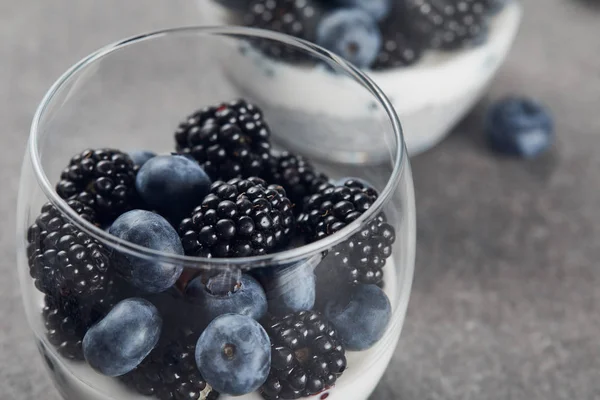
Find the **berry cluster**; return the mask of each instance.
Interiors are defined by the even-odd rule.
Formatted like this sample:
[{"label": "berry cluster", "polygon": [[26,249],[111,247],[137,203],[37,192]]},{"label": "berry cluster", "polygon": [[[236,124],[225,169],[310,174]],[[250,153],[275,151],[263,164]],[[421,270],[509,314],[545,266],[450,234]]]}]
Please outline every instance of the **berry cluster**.
[{"label": "berry cluster", "polygon": [[107,222],[134,206],[136,193],[134,188],[137,169],[129,156],[119,150],[107,149],[92,150],[88,149],[73,157],[68,165],[61,174],[61,179],[56,187],[57,193],[64,199],[76,198],[96,211],[99,222]]},{"label": "berry cluster", "polygon": [[266,323],[267,331],[272,339],[271,350],[271,371],[267,380],[261,388],[261,393],[266,400],[285,399],[293,399],[315,395],[333,386],[338,378],[346,368],[346,360],[343,347],[337,336],[337,332],[330,323],[317,313],[309,311],[302,311],[288,315],[282,319],[272,319]]},{"label": "berry cluster", "polygon": [[193,156],[212,180],[221,179],[227,180],[238,177],[261,176],[269,159],[270,149],[270,131],[263,119],[262,112],[257,107],[242,100],[232,102],[204,108],[189,116],[186,121],[182,122],[175,133],[176,151]]},{"label": "berry cluster", "polygon": [[[42,207],[41,213],[30,227],[27,234],[30,275],[34,279],[36,288],[47,295],[54,296],[72,296],[93,301],[102,299],[105,295],[110,283],[109,262],[109,252],[103,245],[85,233],[81,231],[71,222],[52,204],[48,203]],[[75,200],[69,200],[67,204],[79,212],[82,219],[90,221],[95,221],[95,214],[92,209]]]},{"label": "berry cluster", "polygon": [[313,241],[318,240],[330,235],[342,229],[359,217],[373,205],[378,195],[374,189],[357,180],[349,179],[342,185],[335,185],[328,183],[321,185],[314,194],[305,200],[303,212],[299,218],[299,222],[307,234],[307,241]]},{"label": "berry cluster", "polygon": [[285,246],[291,238],[295,222],[292,210],[292,204],[282,187],[277,185],[267,185],[265,181],[255,176],[248,179],[235,178],[228,182],[218,181],[213,183],[210,193],[193,212],[190,218],[184,219],[179,228],[182,241],[186,254],[205,257],[239,257],[268,254]]},{"label": "berry cluster", "polygon": [[[486,40],[490,19],[506,4],[507,0],[299,0],[252,0],[245,8],[222,1],[222,5],[231,6],[231,11],[241,15],[240,19],[245,25],[284,33],[316,43],[343,57],[359,67],[380,70],[411,65],[419,60],[425,49],[451,50],[479,45]],[[296,62],[304,58],[289,48],[270,41],[261,41],[257,47],[271,57]]]},{"label": "berry cluster", "polygon": [[[268,255],[321,239],[345,228],[372,207],[379,194],[367,183],[353,178],[334,183],[304,156],[271,150],[268,126],[259,107],[241,100],[202,109],[183,122],[174,134],[178,154],[158,155],[146,151],[127,153],[117,150],[87,150],[72,158],[55,189],[66,201],[63,205],[46,204],[27,232],[29,270],[35,286],[45,297],[42,313],[48,340],[62,357],[87,364],[100,373],[117,378],[130,390],[162,400],[215,400],[222,394],[237,396],[258,391],[266,400],[295,399],[330,391],[347,367],[346,350],[366,350],[380,340],[389,325],[389,301],[383,290],[383,270],[396,236],[382,213],[330,251],[323,261],[320,254],[297,262],[246,271],[233,263],[234,258]],[[156,257],[135,256],[129,249],[105,244],[93,230],[100,226],[122,241],[161,253]],[[183,267],[182,256],[195,257],[207,266],[200,271]],[[210,259],[232,258],[231,266],[212,267]],[[352,326],[361,319],[369,319],[369,329]],[[338,285],[343,296],[332,294],[330,285]],[[291,8],[303,7],[301,2],[294,2]]]}]

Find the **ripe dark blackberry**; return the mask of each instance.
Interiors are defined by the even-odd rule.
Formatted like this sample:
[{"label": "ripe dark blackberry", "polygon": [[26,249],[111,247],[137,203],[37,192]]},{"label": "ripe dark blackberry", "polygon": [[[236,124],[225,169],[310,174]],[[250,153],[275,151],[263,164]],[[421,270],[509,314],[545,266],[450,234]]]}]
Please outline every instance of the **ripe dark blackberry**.
[{"label": "ripe dark blackberry", "polygon": [[372,206],[379,195],[376,191],[357,180],[349,179],[342,185],[337,186],[329,183],[324,183],[317,189],[317,193],[305,199],[303,211],[298,218],[299,227],[305,232],[308,243],[319,240],[340,230],[356,219]]},{"label": "ripe dark blackberry", "polygon": [[219,393],[213,390],[204,380],[197,368],[195,360],[195,349],[197,336],[190,333],[179,331],[174,336],[161,338],[161,342],[139,366],[129,373],[120,378],[129,387],[146,396],[153,396],[161,400],[176,400],[180,399],[193,400],[215,400],[219,398]]},{"label": "ripe dark blackberry", "polygon": [[56,348],[60,355],[70,360],[83,361],[84,359],[82,347],[82,341],[85,334],[90,327],[101,319],[110,309],[114,305],[108,298],[96,303],[83,302],[77,298],[66,296],[57,296],[55,297],[46,295],[44,300],[45,304],[42,314],[44,320],[46,331],[46,336],[49,342]]},{"label": "ripe dark blackberry", "polygon": [[213,181],[218,180],[226,180],[238,177],[261,176],[270,156],[270,130],[263,118],[262,112],[258,107],[243,100],[238,100],[232,102],[204,108],[189,116],[186,121],[182,122],[175,133],[176,147],[179,152],[190,155],[196,159]]},{"label": "ripe dark blackberry", "polygon": [[394,2],[394,8],[390,15],[380,25],[383,40],[381,48],[376,60],[373,65],[373,70],[382,70],[390,68],[395,68],[412,65],[420,59],[423,51],[423,45],[416,38],[406,14],[405,4],[402,2]]},{"label": "ripe dark blackberry", "polygon": [[327,299],[330,295],[332,282],[344,281],[349,284],[361,283],[366,284],[374,284],[382,287],[384,275],[383,270],[387,259],[391,256],[392,250],[396,237],[394,228],[386,222],[384,214],[380,214],[365,227],[357,233],[331,250],[317,267],[315,271],[317,278],[317,297]]},{"label": "ripe dark blackberry", "polygon": [[271,369],[268,379],[260,389],[262,395],[266,400],[295,399],[315,395],[333,386],[346,368],[346,361],[344,348],[338,339],[336,330],[324,317],[314,311],[302,311],[285,316],[280,319],[273,318],[266,322],[265,327],[271,339],[272,358]]},{"label": "ripe dark blackberry", "polygon": [[[48,203],[42,207],[41,212],[32,226],[28,229],[27,236],[28,245],[27,250],[30,273],[35,282],[35,286],[43,293],[53,296],[72,296],[80,299],[84,299],[91,304],[103,298],[110,285],[109,256],[108,251],[104,246],[76,227],[63,216],[56,207]],[[93,211],[89,208],[74,200],[70,200],[68,205],[77,210],[81,210],[81,217],[94,221]]]},{"label": "ripe dark blackberry", "polygon": [[135,177],[138,169],[128,155],[118,150],[108,149],[88,149],[73,157],[68,165],[61,174],[61,178],[56,187],[57,194],[66,200],[75,198],[94,209],[101,224],[110,222],[123,213],[133,208],[137,200],[137,196],[135,188]]},{"label": "ripe dark blackberry", "polygon": [[180,225],[179,232],[186,255],[206,257],[240,257],[266,254],[280,249],[288,243],[294,231],[294,219],[291,201],[286,197],[284,188],[277,185],[268,185],[261,178],[251,177],[247,179],[233,179],[228,182],[218,181],[213,183],[210,194],[206,196],[201,205],[194,210],[190,218],[184,219]]},{"label": "ripe dark blackberry", "polygon": [[310,162],[302,156],[287,152],[283,152],[272,156],[265,178],[268,182],[281,185],[285,190],[288,197],[294,205],[294,211],[298,213],[301,212],[304,199],[308,196],[313,195],[321,184],[328,182],[329,178],[325,174],[317,172]]},{"label": "ripe dark blackberry", "polygon": [[407,0],[407,8],[414,32],[432,48],[448,50],[471,46],[479,43],[481,36],[487,32],[488,22],[486,16],[487,0]]},{"label": "ripe dark blackberry", "polygon": [[[244,25],[248,26],[270,30],[286,34],[314,42],[316,37],[316,26],[323,12],[319,3],[313,0],[254,0],[250,4],[246,13],[243,18]],[[260,40],[256,44],[265,54],[274,58],[289,61],[305,61],[307,56],[289,46],[268,40]]]}]

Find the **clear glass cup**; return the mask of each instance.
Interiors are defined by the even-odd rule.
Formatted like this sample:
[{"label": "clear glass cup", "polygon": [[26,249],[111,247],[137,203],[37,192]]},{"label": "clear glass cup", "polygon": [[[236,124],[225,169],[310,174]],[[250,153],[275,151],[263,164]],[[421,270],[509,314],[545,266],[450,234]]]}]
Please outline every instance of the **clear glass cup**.
[{"label": "clear glass cup", "polygon": [[[17,235],[19,276],[27,317],[52,378],[64,399],[226,399],[252,387],[241,399],[316,397],[323,399],[366,399],[376,386],[391,359],[403,324],[413,275],[415,246],[415,209],[412,179],[399,121],[386,97],[367,77],[342,60],[313,45],[275,33],[242,28],[181,28],[134,37],[98,50],[72,67],[52,86],[36,112],[23,165],[19,194]],[[379,165],[359,165],[365,156],[361,151],[348,157],[348,162],[313,162],[315,168],[330,179],[321,183],[320,190],[346,184],[336,195],[370,199],[364,210],[312,240],[301,243],[299,232],[288,246],[266,254],[234,258],[204,258],[157,251],[113,236],[106,230],[111,221],[93,224],[56,192],[55,186],[70,158],[86,149],[150,150],[163,155],[175,152],[174,137],[178,124],[196,109],[244,97],[251,102],[255,100],[231,86],[231,61],[239,62],[239,46],[266,40],[290,47],[336,72],[345,81],[344,100],[371,101],[373,110],[369,129],[351,126],[343,117],[289,121],[266,107],[263,117],[274,133],[273,154],[286,149],[277,141],[291,124],[329,135],[335,128],[372,137],[372,142],[387,143],[389,158]],[[212,291],[218,302],[247,290],[244,276],[253,278],[268,309],[259,316],[252,314],[263,326],[253,325],[254,332],[264,332],[268,339],[251,354],[235,351],[245,343],[221,343],[220,339],[195,345],[222,315],[207,315],[214,303],[190,298],[189,286],[192,279],[210,293],[209,282],[232,284],[230,292]],[[143,288],[135,288],[118,267],[123,259],[170,268],[181,274],[174,285],[159,293],[149,293]],[[214,345],[229,374],[211,374],[221,361],[199,365],[195,356]],[[309,74],[289,84],[305,87],[304,102],[324,94]],[[264,352],[262,368],[248,378],[248,367],[233,368],[229,362],[251,360]],[[313,218],[337,215],[331,207],[341,201],[337,199],[313,214]],[[153,313],[150,320],[130,306],[132,297]],[[98,353],[109,358],[109,367],[102,367],[94,357]],[[257,78],[237,67],[237,80]],[[307,226],[305,217],[298,217],[298,226]],[[122,368],[124,356],[134,365]],[[232,392],[219,395],[213,386]],[[303,204],[295,204],[294,212],[300,214]],[[227,336],[233,326],[220,327]],[[120,372],[106,372],[117,364]],[[328,150],[336,153],[335,141]],[[248,316],[240,324],[253,322]]]}]

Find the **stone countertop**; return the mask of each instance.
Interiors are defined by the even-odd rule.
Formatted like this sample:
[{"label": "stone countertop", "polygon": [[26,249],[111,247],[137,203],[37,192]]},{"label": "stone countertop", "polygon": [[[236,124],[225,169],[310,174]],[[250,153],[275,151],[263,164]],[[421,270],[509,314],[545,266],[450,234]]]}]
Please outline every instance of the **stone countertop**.
[{"label": "stone countertop", "polygon": [[[600,398],[600,289],[600,174],[600,4],[593,0],[528,0],[519,40],[490,90],[488,100],[512,93],[523,93],[543,100],[555,113],[559,143],[552,152],[533,162],[493,157],[482,140],[480,123],[487,99],[439,147],[413,160],[418,210],[418,250],[414,288],[403,335],[389,371],[372,398],[412,400],[457,399],[513,400],[588,399]],[[69,66],[95,48],[125,36],[166,27],[194,24],[197,10],[192,0],[131,0],[24,2],[0,0],[0,118],[3,130],[0,140],[0,208],[5,226],[0,232],[3,278],[0,282],[0,398],[4,400],[59,399],[44,371],[25,322],[15,270],[14,219],[19,169],[33,111],[49,86]]]}]

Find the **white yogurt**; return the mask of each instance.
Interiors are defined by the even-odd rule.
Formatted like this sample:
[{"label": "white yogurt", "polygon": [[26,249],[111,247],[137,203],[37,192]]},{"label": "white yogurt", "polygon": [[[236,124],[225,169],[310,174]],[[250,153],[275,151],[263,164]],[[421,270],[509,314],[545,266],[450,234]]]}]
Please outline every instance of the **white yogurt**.
[{"label": "white yogurt", "polygon": [[[373,348],[363,352],[346,352],[348,368],[336,383],[335,387],[327,391],[329,400],[366,400],[373,391],[383,375],[390,361],[400,335],[402,321],[391,320],[387,333]],[[39,342],[40,351],[46,356],[49,369],[53,375],[56,386],[66,400],[147,400],[153,398],[140,395],[130,390],[116,379],[107,377],[97,373],[84,363],[74,363],[59,357],[51,346],[44,348],[46,344]],[[399,289],[395,271],[394,260],[390,258],[385,266],[386,286],[386,292],[394,307],[398,304],[397,299]],[[239,397],[223,396],[219,398],[226,400],[261,400],[262,396],[256,392]],[[319,399],[322,394],[311,397],[311,399]],[[40,308],[43,308],[43,298],[40,298]]]},{"label": "white yogurt", "polygon": [[[246,51],[244,56],[252,60],[228,58],[224,66],[235,86],[264,108],[273,110],[272,115],[279,113],[282,122],[286,127],[286,133],[277,137],[285,144],[309,155],[346,162],[379,162],[389,157],[389,144],[381,140],[374,141],[368,130],[361,135],[331,136],[330,132],[344,133],[345,129],[327,129],[327,135],[318,130],[305,129],[296,124],[298,131],[290,131],[287,121],[294,119],[280,113],[302,113],[302,117],[311,119],[329,117],[338,121],[343,119],[365,129],[373,128],[373,100],[366,92],[359,95],[356,84],[318,67],[296,66],[271,60],[254,51]],[[408,151],[413,155],[428,149],[441,140],[478,100],[505,58],[516,35],[521,18],[522,9],[518,1],[512,1],[492,20],[488,40],[483,46],[451,52],[427,51],[419,62],[411,66],[388,71],[367,73],[387,95],[400,118]],[[201,21],[207,25],[224,24],[231,22],[225,9],[211,0],[199,0]],[[306,143],[321,143],[317,147]],[[302,81],[309,84],[295,84]],[[332,152],[331,147],[338,147]]]}]

